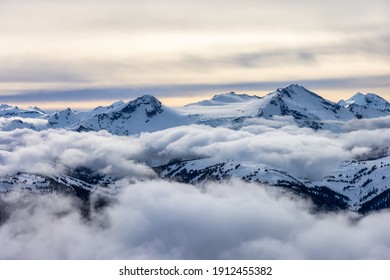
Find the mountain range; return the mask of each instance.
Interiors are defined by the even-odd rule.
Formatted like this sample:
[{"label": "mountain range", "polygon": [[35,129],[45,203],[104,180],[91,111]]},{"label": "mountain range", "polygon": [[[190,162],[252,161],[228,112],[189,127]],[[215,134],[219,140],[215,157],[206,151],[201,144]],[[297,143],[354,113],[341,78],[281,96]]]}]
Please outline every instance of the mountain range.
[{"label": "mountain range", "polygon": [[[63,129],[82,133],[84,132],[105,130],[114,135],[125,136],[139,135],[144,132],[154,132],[180,126],[197,125],[235,129],[241,128],[245,122],[252,120],[285,120],[298,126],[318,131],[338,131],[343,124],[354,120],[375,119],[390,116],[390,104],[384,99],[372,93],[366,94],[358,93],[347,100],[342,100],[337,103],[325,99],[300,85],[293,84],[285,88],[280,88],[262,97],[234,93],[234,92],[216,95],[209,100],[205,100],[178,108],[171,108],[162,104],[156,97],[145,95],[129,102],[119,101],[109,106],[101,106],[89,111],[76,111],[69,108],[48,115],[37,107],[24,109],[4,104],[0,106],[0,117],[3,118],[0,130],[7,131],[26,128],[34,130]],[[145,162],[160,178],[198,185],[210,180],[217,181],[234,178],[238,178],[248,182],[254,182],[276,187],[311,199],[318,208],[333,211],[348,209],[364,213],[390,207],[390,158],[387,147],[381,147],[368,153],[365,157],[345,160],[337,163],[337,167],[321,178],[307,178],[270,166],[263,162],[249,161],[241,158],[223,159],[212,157],[192,158],[188,159],[172,158],[169,162],[162,164],[153,163],[153,159]],[[87,199],[92,191],[100,193],[102,197],[114,197],[117,191],[109,187],[119,178],[101,175],[81,166],[74,170],[51,176],[18,172],[0,177],[0,193],[7,193],[16,189],[32,192],[44,193],[56,191],[70,192]]]},{"label": "mountain range", "polygon": [[[61,128],[79,131],[95,131],[104,130],[117,135],[129,135],[160,130],[181,125],[198,124],[203,124],[215,126],[231,124],[250,118],[260,118],[271,119],[277,116],[290,117],[300,126],[316,129],[326,128],[329,121],[338,121],[343,122],[354,119],[375,118],[390,115],[390,104],[384,99],[372,93],[364,94],[358,93],[347,100],[341,100],[337,103],[327,100],[299,85],[293,84],[285,88],[280,88],[263,97],[253,96],[231,92],[214,96],[212,99],[190,104],[180,108],[171,108],[164,105],[156,98],[147,94],[129,102],[118,101],[108,106],[101,106],[89,111],[75,111],[70,108],[51,114],[46,114],[38,108],[21,109],[17,107],[4,104],[0,105],[0,117],[9,118],[17,118],[18,122],[13,124],[19,129],[24,126],[31,129],[30,118],[47,120],[46,128]],[[13,130],[11,123],[7,130]]]}]

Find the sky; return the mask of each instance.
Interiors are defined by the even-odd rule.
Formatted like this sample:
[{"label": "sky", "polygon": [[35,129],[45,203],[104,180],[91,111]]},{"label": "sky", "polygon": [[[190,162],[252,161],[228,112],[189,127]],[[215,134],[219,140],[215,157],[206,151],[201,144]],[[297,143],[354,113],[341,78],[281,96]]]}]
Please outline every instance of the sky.
[{"label": "sky", "polygon": [[349,97],[358,91],[374,92],[390,100],[390,2],[386,0],[364,0],[326,1],[246,0],[240,1],[226,0],[200,1],[178,0],[109,1],[97,0],[1,0],[0,5],[0,102],[19,105],[36,105],[46,108],[76,107],[84,108],[107,104],[119,99],[130,100],[144,94],[151,94],[161,99],[166,105],[177,106],[209,97],[215,94],[234,90],[239,93],[257,94],[261,96],[292,83],[299,83],[333,101]]}]

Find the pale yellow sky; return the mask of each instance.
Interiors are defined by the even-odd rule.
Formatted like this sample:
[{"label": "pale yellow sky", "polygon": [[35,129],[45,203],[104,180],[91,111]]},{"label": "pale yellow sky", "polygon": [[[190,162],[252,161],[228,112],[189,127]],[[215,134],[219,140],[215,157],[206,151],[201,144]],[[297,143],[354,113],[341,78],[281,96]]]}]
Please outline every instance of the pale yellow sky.
[{"label": "pale yellow sky", "polygon": [[[306,81],[303,85],[332,100],[349,97],[357,91],[373,92],[390,97],[390,1],[382,0],[310,1],[265,0],[221,1],[158,0],[130,1],[77,0],[60,1],[38,0],[1,0],[0,5],[0,102],[16,104],[33,104],[43,107],[62,107],[69,104],[83,108],[120,99],[128,100],[144,94],[144,88],[152,88],[148,94],[154,94],[169,105],[181,105],[226,91],[247,92],[262,95],[293,82]],[[129,90],[129,94],[105,91],[99,95],[89,89],[125,88],[141,90]],[[178,86],[183,90],[170,92],[166,88]],[[230,88],[229,85],[247,84],[255,85]],[[83,89],[79,94],[69,94],[69,91]],[[195,91],[190,88],[195,85],[200,85]]]}]

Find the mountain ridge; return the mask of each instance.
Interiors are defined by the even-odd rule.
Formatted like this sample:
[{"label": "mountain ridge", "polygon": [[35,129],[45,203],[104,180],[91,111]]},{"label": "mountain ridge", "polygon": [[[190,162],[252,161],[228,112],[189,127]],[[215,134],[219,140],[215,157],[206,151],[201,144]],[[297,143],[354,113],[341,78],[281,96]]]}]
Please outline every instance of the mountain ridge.
[{"label": "mountain ridge", "polygon": [[[227,125],[249,118],[262,118],[271,119],[277,116],[286,117],[292,117],[299,126],[321,129],[326,121],[347,121],[355,119],[374,118],[390,115],[390,103],[381,97],[372,93],[364,94],[358,93],[346,100],[341,100],[337,103],[328,100],[298,84],[292,84],[286,87],[280,88],[262,97],[254,95],[242,94],[231,92],[215,95],[210,99],[188,104],[180,108],[173,108],[163,105],[158,99],[151,95],[144,95],[128,102],[120,101],[115,102],[108,106],[100,106],[88,111],[75,111],[70,108],[50,114],[46,114],[38,108],[19,109],[18,107],[4,104],[0,106],[0,117],[19,117],[18,123],[15,122],[15,128],[31,127],[31,123],[26,122],[27,118],[48,119],[47,128],[61,128],[79,131],[93,131],[106,130],[114,134],[125,135],[136,134],[144,131],[150,132],[180,125],[195,124],[204,124],[214,126]],[[160,119],[161,124],[156,120]]]}]

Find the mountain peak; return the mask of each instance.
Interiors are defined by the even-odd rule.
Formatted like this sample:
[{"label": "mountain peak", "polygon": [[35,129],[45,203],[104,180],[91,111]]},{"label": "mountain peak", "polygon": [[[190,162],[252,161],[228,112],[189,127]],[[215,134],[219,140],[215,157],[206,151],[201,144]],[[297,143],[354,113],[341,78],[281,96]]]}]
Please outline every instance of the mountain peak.
[{"label": "mountain peak", "polygon": [[246,94],[238,94],[232,91],[231,92],[222,94],[214,95],[214,96],[211,100],[211,101],[223,103],[231,103],[246,102],[255,98],[257,98],[257,96],[253,96]]},{"label": "mountain peak", "polygon": [[292,91],[303,90],[301,89],[308,90],[302,86],[298,84],[290,84],[289,86],[282,88],[278,88],[277,91],[290,90]]},{"label": "mountain peak", "polygon": [[340,106],[324,99],[315,93],[308,90],[302,86],[297,84],[292,84],[284,88],[279,88],[275,91],[263,97],[262,106],[259,108],[257,116],[261,117],[270,118],[276,115],[287,116],[292,116],[299,125],[310,127],[316,129],[320,128],[322,125],[322,120],[335,120],[339,118],[339,110]]},{"label": "mountain peak", "polygon": [[290,84],[290,85],[284,88],[278,88],[276,92],[277,92],[290,98],[292,98],[292,95],[300,95],[300,96],[309,94],[318,98],[323,99],[322,97],[315,93],[298,84]]},{"label": "mountain peak", "polygon": [[[151,95],[144,95],[140,97],[139,97],[134,100],[127,103],[125,105],[121,110],[121,111],[130,113],[135,111],[138,107],[142,106],[146,106],[145,110],[147,113],[148,117],[150,117],[154,115],[163,111],[162,108],[162,104],[158,99]],[[151,115],[148,114],[151,113]]]},{"label": "mountain peak", "polygon": [[36,106],[30,106],[26,109],[39,112],[44,114],[45,112],[43,110]]},{"label": "mountain peak", "polygon": [[371,93],[363,94],[360,91],[347,100],[340,100],[338,104],[343,107],[348,109],[349,111],[354,113],[357,118],[370,117],[378,117],[383,115],[383,113],[390,113],[390,103],[381,97],[375,94]]},{"label": "mountain peak", "polygon": [[156,102],[161,103],[157,98],[151,95],[144,95],[142,96],[137,98],[133,101],[144,102]]},{"label": "mountain peak", "polygon": [[386,100],[379,96],[375,94],[371,93],[364,94],[360,92],[358,92],[346,101],[345,102],[347,107],[353,104],[364,106],[372,105],[376,106],[389,104],[390,105]]},{"label": "mountain peak", "polygon": [[26,109],[19,108],[18,106],[13,106],[5,104],[1,104],[0,107],[0,116],[3,117],[15,117],[34,118],[39,118],[43,116],[44,112],[40,109],[38,110],[30,108]]}]

